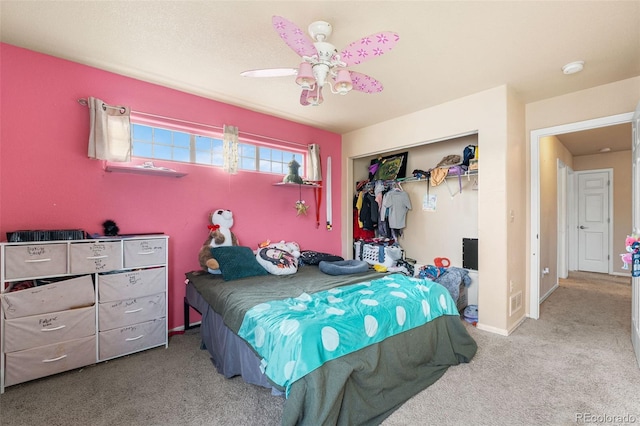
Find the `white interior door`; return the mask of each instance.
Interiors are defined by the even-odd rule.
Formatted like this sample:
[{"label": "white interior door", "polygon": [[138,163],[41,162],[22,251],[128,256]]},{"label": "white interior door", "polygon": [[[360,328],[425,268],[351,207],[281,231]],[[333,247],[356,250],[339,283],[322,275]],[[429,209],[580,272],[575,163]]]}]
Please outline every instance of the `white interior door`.
[{"label": "white interior door", "polygon": [[[639,102],[632,120],[633,133],[632,131],[632,157],[633,161],[632,168],[632,224],[634,233],[640,234],[640,104]],[[632,277],[632,338],[633,346],[639,366],[640,366],[640,277]],[[638,275],[637,270],[632,270],[632,275]]]},{"label": "white interior door", "polygon": [[579,172],[578,178],[578,270],[583,271],[609,273],[609,225],[610,221],[609,212],[609,192],[611,176],[610,171],[591,171],[589,172]]}]

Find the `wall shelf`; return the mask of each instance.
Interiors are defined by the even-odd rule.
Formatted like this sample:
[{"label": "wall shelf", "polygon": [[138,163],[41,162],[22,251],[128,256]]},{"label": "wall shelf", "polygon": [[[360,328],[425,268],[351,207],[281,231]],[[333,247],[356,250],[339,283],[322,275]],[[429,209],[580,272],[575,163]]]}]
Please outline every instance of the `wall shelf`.
[{"label": "wall shelf", "polygon": [[306,183],[300,184],[296,183],[284,182],[277,182],[279,183],[274,183],[273,186],[286,186],[291,187],[312,188],[322,188],[322,186],[318,184],[312,183]]},{"label": "wall shelf", "polygon": [[105,171],[109,172],[122,173],[140,174],[171,177],[177,178],[182,177],[187,175],[187,173],[179,172],[169,169],[154,167],[125,166],[124,166],[109,165],[105,166]]}]

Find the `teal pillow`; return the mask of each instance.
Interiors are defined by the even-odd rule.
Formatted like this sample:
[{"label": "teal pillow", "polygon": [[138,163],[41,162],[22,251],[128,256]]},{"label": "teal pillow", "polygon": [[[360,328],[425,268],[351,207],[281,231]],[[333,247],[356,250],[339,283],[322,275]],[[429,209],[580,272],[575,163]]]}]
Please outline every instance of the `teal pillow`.
[{"label": "teal pillow", "polygon": [[224,246],[211,248],[212,255],[218,262],[224,281],[230,281],[248,277],[268,275],[268,273],[257,261],[253,252],[249,247],[243,246]]}]

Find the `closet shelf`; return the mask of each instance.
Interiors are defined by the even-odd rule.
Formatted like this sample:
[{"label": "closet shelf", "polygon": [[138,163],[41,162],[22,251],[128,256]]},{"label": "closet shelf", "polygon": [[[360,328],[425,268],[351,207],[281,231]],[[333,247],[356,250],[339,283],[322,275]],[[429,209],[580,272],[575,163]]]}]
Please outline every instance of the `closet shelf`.
[{"label": "closet shelf", "polygon": [[[410,177],[408,178],[403,179],[399,179],[396,181],[400,183],[417,182],[422,182],[429,181],[429,179],[424,178],[420,178]],[[472,171],[467,171],[464,173],[460,175],[460,177],[465,178],[471,178],[469,177],[478,175],[478,170],[470,170]],[[458,175],[448,175],[447,174],[446,179],[458,178]]]}]

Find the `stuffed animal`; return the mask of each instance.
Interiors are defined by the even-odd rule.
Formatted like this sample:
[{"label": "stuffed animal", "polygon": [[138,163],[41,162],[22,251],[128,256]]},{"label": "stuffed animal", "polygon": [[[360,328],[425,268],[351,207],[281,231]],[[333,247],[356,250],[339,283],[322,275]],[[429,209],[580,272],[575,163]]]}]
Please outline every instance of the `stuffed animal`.
[{"label": "stuffed animal", "polygon": [[626,253],[620,254],[621,259],[623,263],[622,270],[629,270],[631,265],[633,261],[633,254],[640,252],[640,235],[633,234],[627,236],[625,240],[625,245]]},{"label": "stuffed animal", "polygon": [[296,273],[298,268],[298,259],[300,256],[300,248],[298,244],[294,242],[285,242],[284,240],[277,243],[272,243],[268,242],[261,243],[256,251],[256,259],[270,274],[277,275],[286,275]]},{"label": "stuffed animal", "polygon": [[225,246],[235,246],[239,245],[237,238],[230,228],[234,225],[233,214],[230,210],[221,209],[217,209],[210,214],[209,219],[211,225],[208,226],[209,230],[209,236],[201,248],[199,254],[199,262],[202,269],[214,274],[220,274],[219,263],[213,256],[211,252],[211,248]]}]

